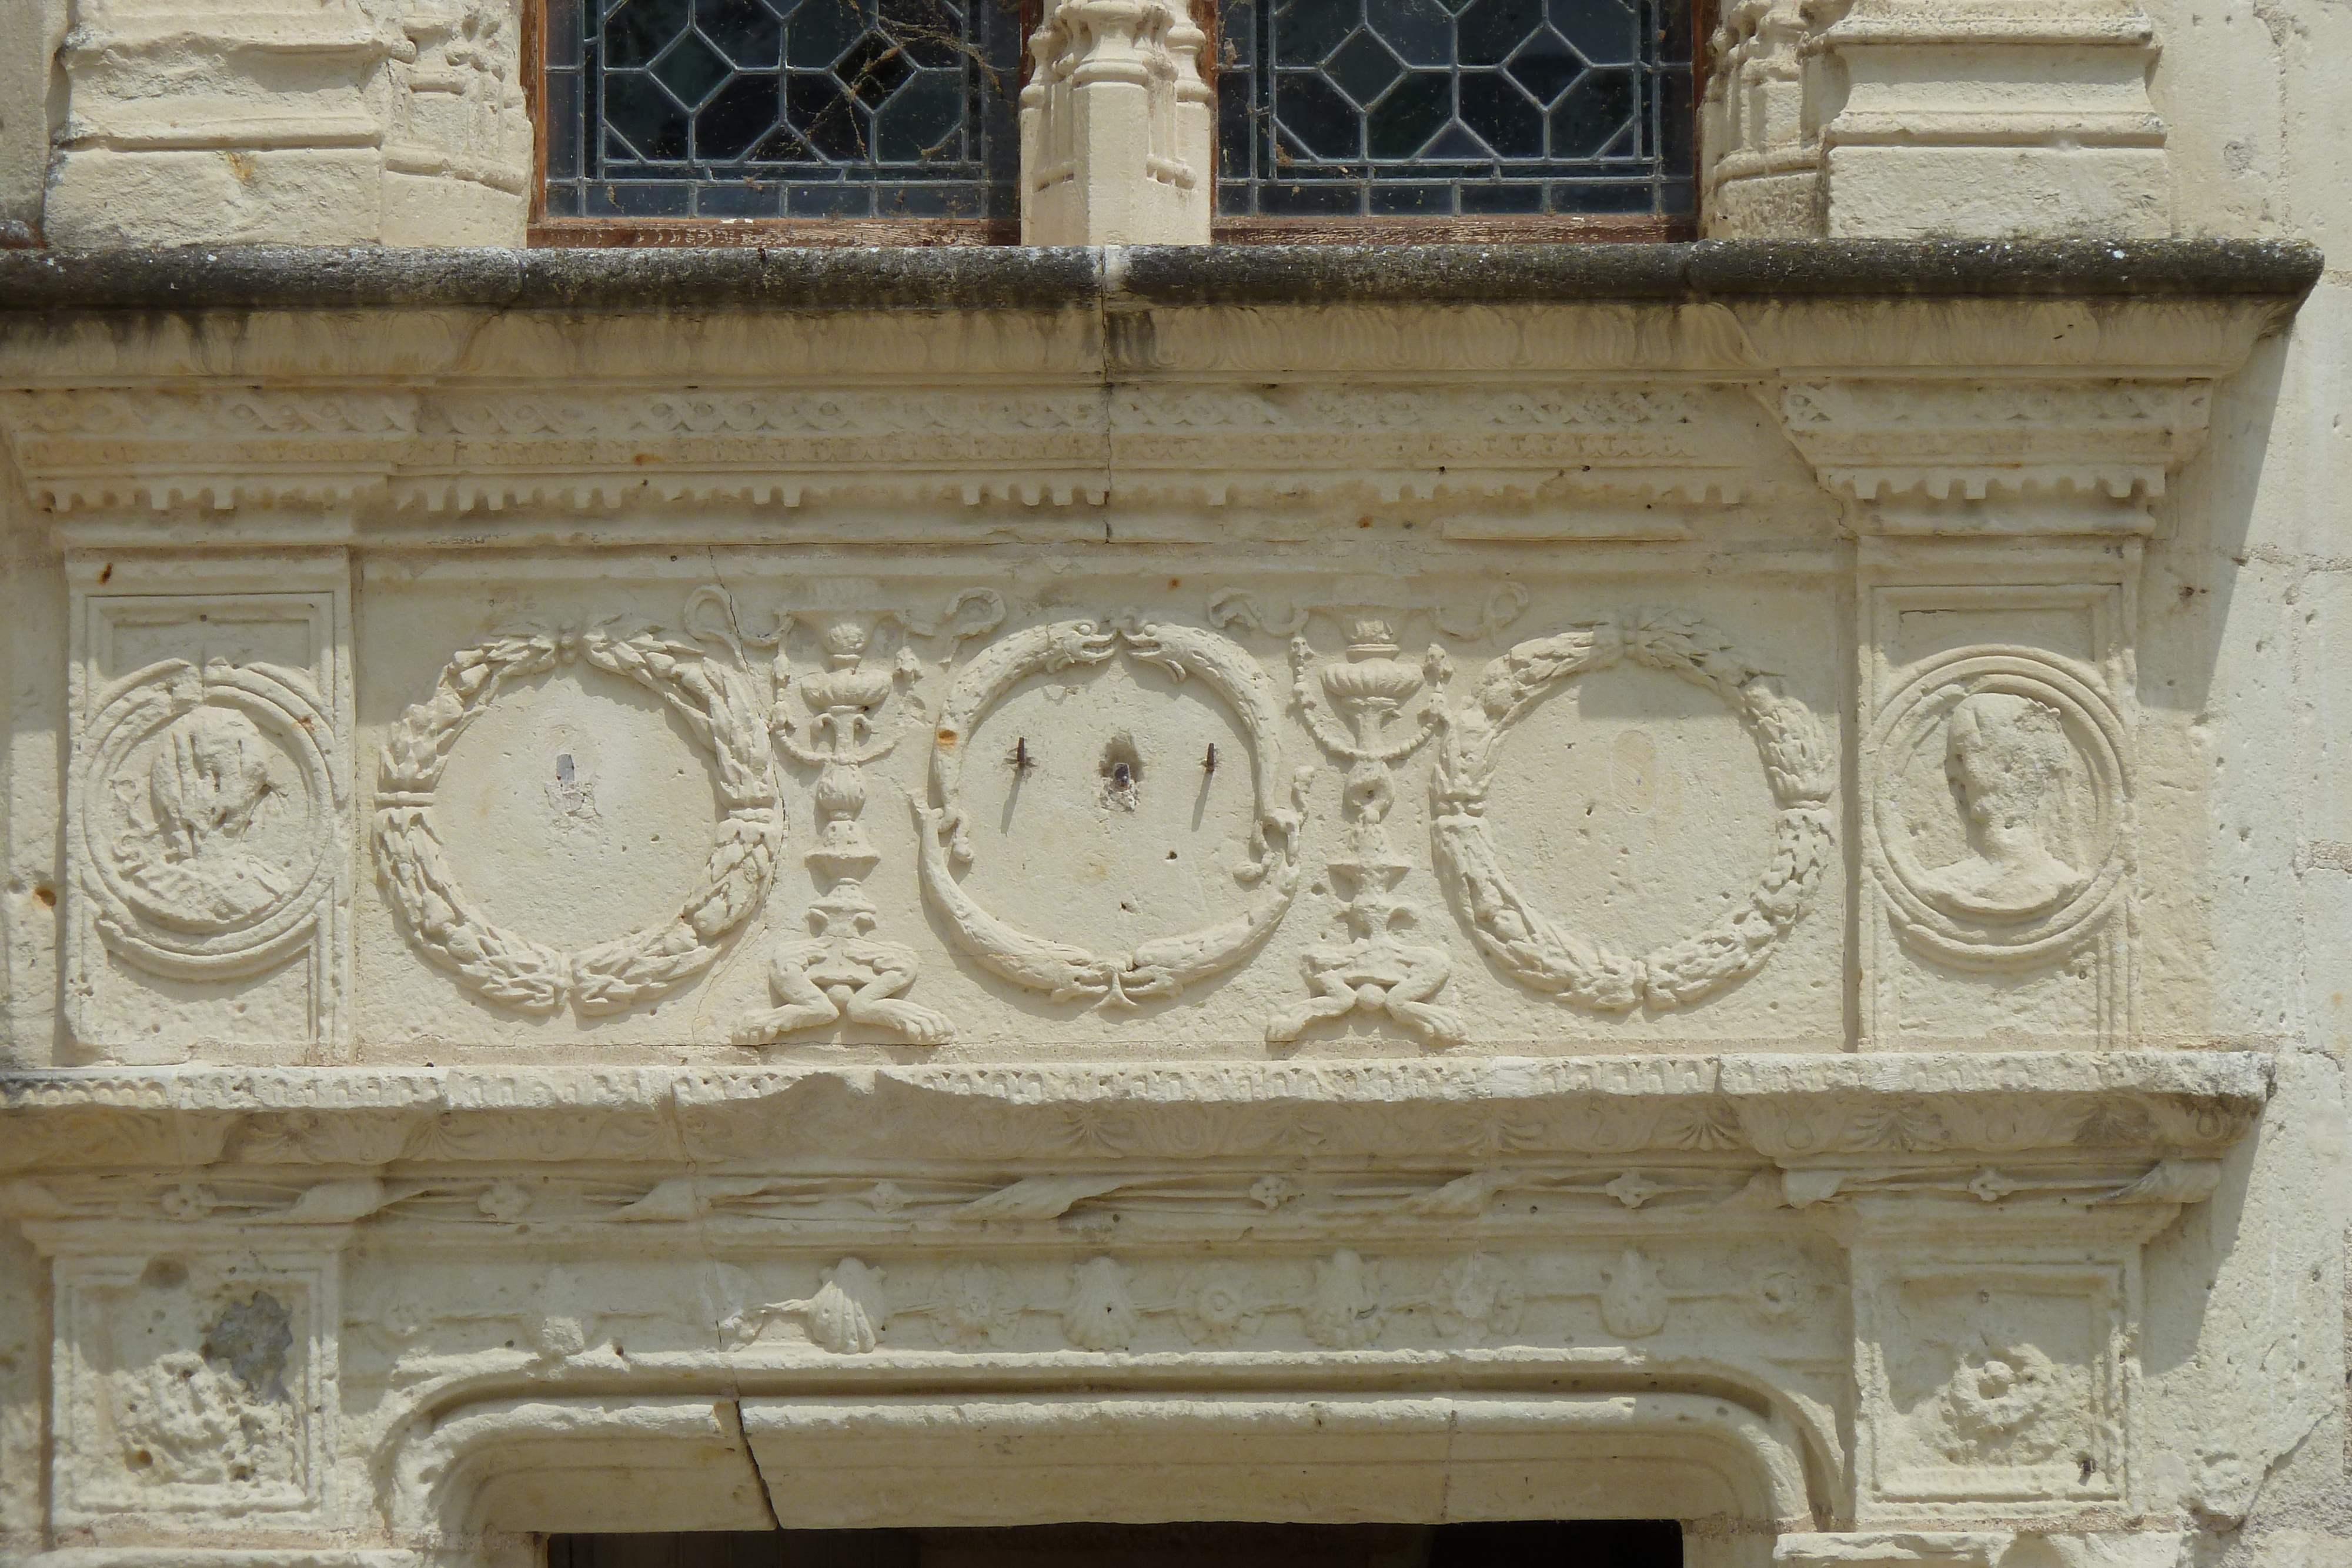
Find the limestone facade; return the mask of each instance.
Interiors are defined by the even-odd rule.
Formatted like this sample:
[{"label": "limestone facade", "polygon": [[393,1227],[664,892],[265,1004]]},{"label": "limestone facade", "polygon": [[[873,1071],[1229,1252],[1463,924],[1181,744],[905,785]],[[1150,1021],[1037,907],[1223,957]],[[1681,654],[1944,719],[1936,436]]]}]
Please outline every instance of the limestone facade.
[{"label": "limestone facade", "polygon": [[4,1073],[0,1071],[0,1560],[54,1568],[525,1568],[547,1532],[1104,1521],[1677,1518],[1694,1565],[2347,1563],[2342,1076],[2352,911],[2345,290],[2322,252],[2351,219],[2324,64],[2352,31],[2330,8],[1727,6],[1707,66],[1705,244],[1276,250],[1207,246],[1206,39],[1180,11],[1085,0],[1047,7],[1021,134],[1026,249],[523,250],[520,243],[530,165],[519,15],[501,6],[12,5],[46,62],[0,61],[0,196],[34,246],[0,251],[0,506],[7,558]]}]

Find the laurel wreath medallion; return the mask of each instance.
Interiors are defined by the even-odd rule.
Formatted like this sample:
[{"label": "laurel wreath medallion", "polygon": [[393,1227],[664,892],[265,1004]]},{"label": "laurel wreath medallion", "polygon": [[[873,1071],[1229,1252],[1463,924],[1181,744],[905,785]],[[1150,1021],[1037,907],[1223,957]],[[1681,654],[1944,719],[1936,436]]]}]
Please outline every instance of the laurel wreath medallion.
[{"label": "laurel wreath medallion", "polygon": [[[913,804],[919,829],[921,885],[961,949],[992,973],[1058,1001],[1080,998],[1115,1008],[1179,994],[1187,985],[1237,964],[1262,943],[1290,904],[1299,871],[1296,847],[1304,809],[1301,777],[1284,777],[1280,739],[1281,702],[1270,679],[1241,646],[1215,633],[1170,623],[1099,625],[1092,621],[1070,621],[1023,630],[982,651],[961,673],[941,710],[931,762],[931,788],[938,805]],[[1177,682],[1196,675],[1234,710],[1249,737],[1255,807],[1249,862],[1234,872],[1237,882],[1255,890],[1240,913],[1216,925],[1145,942],[1129,953],[1104,955],[1020,930],[982,908],[958,883],[950,864],[971,860],[961,798],[964,745],[996,703],[1028,676],[1102,663],[1121,653],[1165,670]]]},{"label": "laurel wreath medallion", "polygon": [[[1437,874],[1480,948],[1519,983],[1576,1006],[1604,1012],[1686,1005],[1756,971],[1808,909],[1828,862],[1834,836],[1828,800],[1834,779],[1834,759],[1817,717],[1802,703],[1778,691],[1768,674],[1737,653],[1718,630],[1687,614],[1657,614],[1600,622],[1517,644],[1486,665],[1471,701],[1451,715],[1432,778],[1432,830]],[[1555,686],[1626,658],[1716,692],[1734,712],[1758,748],[1778,810],[1772,859],[1745,904],[1700,932],[1638,956],[1615,953],[1593,939],[1563,929],[1526,903],[1504,871],[1484,815],[1502,738]]]},{"label": "laurel wreath medallion", "polygon": [[[767,696],[737,652],[732,662],[713,658],[701,643],[650,627],[624,631],[606,622],[579,632],[509,633],[457,653],[443,669],[430,700],[410,706],[387,735],[381,753],[374,830],[383,883],[410,938],[426,957],[487,1000],[532,1014],[554,1013],[569,1000],[582,1015],[608,1014],[665,993],[706,969],[718,956],[718,941],[758,906],[767,893],[781,846],[783,810],[769,732]],[[654,692],[715,759],[721,821],[702,877],[673,919],[595,946],[565,951],[489,922],[457,884],[433,824],[434,798],[452,747],[509,681],[542,674],[575,658]]]}]

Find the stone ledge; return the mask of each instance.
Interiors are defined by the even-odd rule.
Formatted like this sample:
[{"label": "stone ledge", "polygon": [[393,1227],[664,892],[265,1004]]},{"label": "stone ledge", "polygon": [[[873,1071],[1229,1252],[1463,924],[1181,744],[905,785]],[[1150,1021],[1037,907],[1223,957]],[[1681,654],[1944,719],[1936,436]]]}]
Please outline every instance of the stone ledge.
[{"label": "stone ledge", "polygon": [[467,249],[257,246],[0,253],[0,310],[383,308],[488,308],[555,311],[751,308],[798,312],[1113,309],[1175,306],[1370,305],[1799,298],[2056,298],[2249,297],[2300,298],[2321,276],[2323,253],[2309,245],[2252,240],[2000,242],[1996,241],[1724,241],[1683,244],[1364,246],[1279,246]]},{"label": "stone ledge", "polygon": [[1410,1157],[1425,1161],[1660,1149],[1801,1159],[1968,1150],[2218,1154],[2250,1129],[2271,1091],[2271,1061],[2252,1052],[1746,1055],[1422,1061],[851,1068],[236,1069],[71,1070],[0,1077],[0,1170],[235,1162],[384,1165],[420,1157],[428,1145],[446,1158],[760,1160],[790,1146],[797,1158],[1017,1160],[1032,1154],[1125,1159]]}]

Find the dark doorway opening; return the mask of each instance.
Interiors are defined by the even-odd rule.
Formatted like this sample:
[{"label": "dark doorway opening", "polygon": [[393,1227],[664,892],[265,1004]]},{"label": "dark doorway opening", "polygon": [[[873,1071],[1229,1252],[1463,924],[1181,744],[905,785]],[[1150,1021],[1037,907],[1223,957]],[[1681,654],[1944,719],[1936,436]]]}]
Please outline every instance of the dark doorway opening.
[{"label": "dark doorway opening", "polygon": [[992,1529],[819,1531],[561,1535],[549,1538],[547,1568],[1681,1568],[1681,1530],[1675,1521],[1474,1522],[1436,1526],[1271,1524],[1230,1522],[1141,1525],[1074,1524]]}]

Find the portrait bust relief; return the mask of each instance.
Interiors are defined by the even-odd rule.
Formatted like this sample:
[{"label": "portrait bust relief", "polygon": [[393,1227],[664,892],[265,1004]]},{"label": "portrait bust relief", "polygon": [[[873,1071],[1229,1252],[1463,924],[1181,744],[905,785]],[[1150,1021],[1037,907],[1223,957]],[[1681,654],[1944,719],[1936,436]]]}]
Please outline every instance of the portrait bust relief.
[{"label": "portrait bust relief", "polygon": [[1964,857],[1927,872],[1920,879],[1921,890],[1930,900],[1958,914],[1990,919],[2017,919],[2041,914],[2078,892],[2088,879],[2049,841],[2053,831],[2063,831],[2063,818],[2076,761],[2061,715],[2054,707],[2028,696],[2001,692],[1978,692],[1964,697],[1952,708],[1947,726],[1945,770],[1967,825],[1969,850]]},{"label": "portrait bust relief", "polygon": [[251,719],[236,710],[208,706],[195,708],[173,723],[155,744],[148,770],[145,811],[135,810],[114,848],[116,861],[126,879],[144,894],[156,917],[192,931],[229,925],[266,908],[288,893],[296,880],[289,869],[256,852],[255,834],[285,802],[289,787],[272,747]]},{"label": "portrait bust relief", "polygon": [[1872,800],[1864,818],[1864,854],[1896,930],[1916,950],[1965,968],[2031,967],[2062,961],[2097,936],[2126,889],[2130,794],[2127,726],[2098,671],[2022,646],[1974,645],[1950,651],[1915,666],[1895,686],[1876,715],[1864,755]]}]

